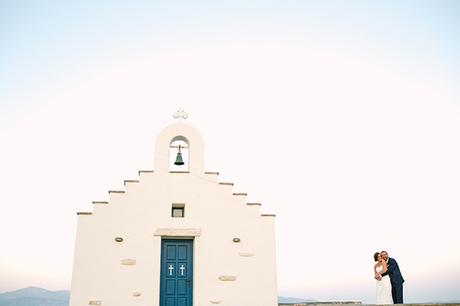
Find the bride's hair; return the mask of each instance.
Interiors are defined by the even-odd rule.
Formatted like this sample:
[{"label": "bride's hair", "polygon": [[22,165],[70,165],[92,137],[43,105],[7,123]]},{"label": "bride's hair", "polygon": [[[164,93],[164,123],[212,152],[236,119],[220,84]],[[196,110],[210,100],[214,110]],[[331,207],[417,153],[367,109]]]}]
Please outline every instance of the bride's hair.
[{"label": "bride's hair", "polygon": [[378,261],[378,257],[380,253],[378,252],[377,251],[374,255],[374,260],[377,262]]}]

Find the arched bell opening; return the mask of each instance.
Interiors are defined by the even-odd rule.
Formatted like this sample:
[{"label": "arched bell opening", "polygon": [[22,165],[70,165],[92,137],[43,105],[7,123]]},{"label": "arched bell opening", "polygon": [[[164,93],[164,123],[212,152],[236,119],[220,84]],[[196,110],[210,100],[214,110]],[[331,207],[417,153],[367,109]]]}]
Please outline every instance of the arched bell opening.
[{"label": "arched bell opening", "polygon": [[[204,165],[203,142],[202,137],[196,129],[189,125],[181,123],[175,123],[165,128],[157,137],[155,145],[155,157],[154,168],[156,173],[183,172],[187,172],[199,174],[204,173]],[[184,163],[182,166],[173,164],[176,162],[179,144],[181,144],[181,156]]]},{"label": "arched bell opening", "polygon": [[190,167],[189,166],[190,151],[190,147],[188,139],[182,136],[176,136],[170,141],[169,150],[169,172],[189,172]]}]

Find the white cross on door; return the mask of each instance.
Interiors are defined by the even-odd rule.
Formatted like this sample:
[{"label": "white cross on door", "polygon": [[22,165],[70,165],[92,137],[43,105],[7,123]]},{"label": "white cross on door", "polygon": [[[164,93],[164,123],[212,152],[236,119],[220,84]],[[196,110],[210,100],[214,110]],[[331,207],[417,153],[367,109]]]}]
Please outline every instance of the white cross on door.
[{"label": "white cross on door", "polygon": [[170,264],[168,268],[169,272],[169,276],[173,276],[172,275],[174,269],[173,265]]},{"label": "white cross on door", "polygon": [[185,266],[182,264],[180,267],[181,272],[181,276],[184,276]]}]

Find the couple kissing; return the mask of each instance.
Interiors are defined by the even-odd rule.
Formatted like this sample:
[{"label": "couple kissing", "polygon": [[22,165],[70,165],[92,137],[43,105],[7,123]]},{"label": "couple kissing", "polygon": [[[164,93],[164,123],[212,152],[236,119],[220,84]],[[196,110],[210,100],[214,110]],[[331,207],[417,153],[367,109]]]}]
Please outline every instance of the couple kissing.
[{"label": "couple kissing", "polygon": [[374,253],[374,261],[376,262],[374,266],[374,272],[376,281],[377,297],[377,304],[403,304],[403,285],[404,281],[398,265],[395,259],[389,257],[386,251]]}]

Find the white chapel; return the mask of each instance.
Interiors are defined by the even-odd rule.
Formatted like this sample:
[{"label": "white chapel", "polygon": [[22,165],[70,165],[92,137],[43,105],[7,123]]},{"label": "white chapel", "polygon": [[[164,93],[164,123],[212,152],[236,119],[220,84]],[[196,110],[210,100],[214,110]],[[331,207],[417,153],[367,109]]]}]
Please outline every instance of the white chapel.
[{"label": "white chapel", "polygon": [[[93,202],[93,212],[79,212],[70,300],[70,306],[98,305],[109,306],[193,306],[219,305],[234,306],[277,306],[277,296],[274,214],[260,214],[260,203],[247,203],[245,193],[233,193],[233,183],[219,182],[217,172],[205,172],[203,140],[198,131],[190,125],[179,122],[166,127],[156,139],[154,171],[139,171],[139,180],[126,180],[122,191],[109,191],[108,201]],[[183,113],[176,113],[176,117],[187,116]]]}]

